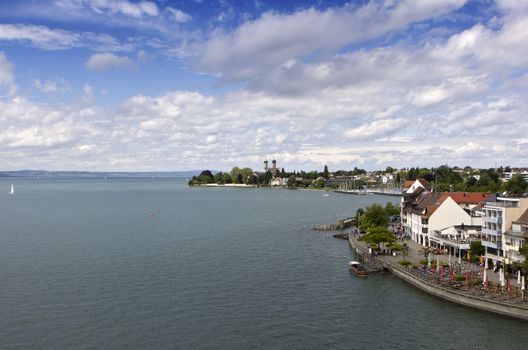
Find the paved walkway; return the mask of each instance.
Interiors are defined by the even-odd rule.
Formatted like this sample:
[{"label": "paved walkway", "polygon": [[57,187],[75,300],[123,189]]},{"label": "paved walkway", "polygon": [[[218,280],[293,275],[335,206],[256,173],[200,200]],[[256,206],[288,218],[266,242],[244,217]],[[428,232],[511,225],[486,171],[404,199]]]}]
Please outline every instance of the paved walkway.
[{"label": "paved walkway", "polygon": [[[440,271],[435,271],[428,268],[419,267],[421,268],[409,268],[405,270],[430,283],[434,283],[444,288],[448,288],[484,299],[510,303],[514,301],[523,305],[528,305],[528,294],[521,303],[520,298],[521,294],[519,286],[515,277],[510,282],[511,289],[497,287],[499,280],[499,275],[491,270],[487,270],[489,282],[488,289],[484,290],[483,286],[473,286],[466,290],[465,281],[457,282],[451,280],[449,270],[445,269],[443,276],[440,276]],[[420,266],[420,260],[424,259],[423,247],[419,244],[411,240],[399,240],[398,243],[407,245],[409,249],[406,254],[406,259],[416,266]],[[463,275],[467,271],[471,271],[472,276],[478,276],[482,279],[483,267],[463,261],[459,266],[457,258],[451,256],[451,266],[455,269],[455,273]],[[379,260],[386,261],[404,269],[399,263],[403,258],[403,252],[396,252],[396,256],[389,254],[379,254],[375,256]],[[357,234],[351,234],[351,241],[358,247],[368,252],[368,245],[363,241],[359,240],[360,236]],[[438,256],[439,262],[449,262],[449,255],[433,255],[432,260],[436,261]]]}]

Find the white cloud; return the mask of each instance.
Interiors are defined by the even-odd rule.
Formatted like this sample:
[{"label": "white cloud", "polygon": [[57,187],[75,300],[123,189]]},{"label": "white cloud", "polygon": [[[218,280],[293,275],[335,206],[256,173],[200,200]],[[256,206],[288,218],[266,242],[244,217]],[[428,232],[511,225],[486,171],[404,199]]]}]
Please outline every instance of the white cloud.
[{"label": "white cloud", "polygon": [[84,32],[73,32],[60,29],[52,29],[42,25],[12,24],[0,24],[0,41],[12,41],[26,43],[34,47],[46,50],[61,50],[74,48],[87,47],[97,50],[116,51],[131,51],[133,47],[129,44],[122,45],[117,39],[107,34],[102,33]]},{"label": "white cloud", "polygon": [[192,20],[192,16],[178,9],[175,9],[171,7],[167,7],[166,10],[170,13],[174,20],[175,21],[179,23],[185,23],[191,20]]},{"label": "white cloud", "polygon": [[44,26],[38,25],[10,24],[0,24],[0,40],[17,41],[29,41],[34,46],[40,48],[49,50],[58,49],[62,49],[82,46],[81,38],[79,34],[73,33],[58,29],[50,29]]},{"label": "white cloud", "polygon": [[16,93],[17,87],[14,82],[15,77],[14,74],[14,69],[13,64],[10,63],[4,53],[0,51],[0,87],[3,88],[5,92],[9,95],[13,95]]},{"label": "white cloud", "polygon": [[0,101],[0,108],[3,112],[0,121],[3,127],[0,133],[0,148],[13,150],[23,153],[27,157],[31,157],[31,154],[40,154],[43,148],[55,148],[62,152],[70,144],[101,136],[101,131],[87,118],[78,119],[78,111],[69,107],[49,107],[35,104],[25,99],[18,97],[8,101]]},{"label": "white cloud", "polygon": [[83,87],[83,91],[82,102],[86,104],[90,104],[93,102],[94,94],[94,90],[92,86],[88,84],[85,84]]},{"label": "white cloud", "polygon": [[38,89],[40,91],[44,93],[50,93],[65,92],[70,90],[70,86],[68,82],[67,81],[63,79],[57,80],[47,80],[43,82],[42,82],[38,79],[37,78],[34,82],[34,87]]},{"label": "white cloud", "polygon": [[345,137],[354,141],[357,140],[366,140],[381,137],[389,136],[395,131],[405,126],[404,121],[400,119],[385,119],[362,125],[353,129],[348,130],[343,133]]},{"label": "white cloud", "polygon": [[357,7],[347,5],[341,8],[332,8],[322,11],[311,8],[288,14],[266,13],[254,21],[248,21],[242,24],[232,32],[226,32],[220,29],[215,30],[204,46],[198,67],[206,72],[222,74],[225,80],[245,80],[260,74],[264,70],[278,65],[292,58],[300,58],[318,52],[332,52],[346,45],[366,41],[394,31],[405,29],[410,24],[451,12],[464,4],[465,0],[451,0],[447,1],[437,0],[431,1],[407,0],[389,4],[376,1]]},{"label": "white cloud", "polygon": [[94,12],[99,13],[106,12],[111,15],[120,14],[135,18],[139,18],[143,16],[159,16],[159,10],[155,2],[148,1],[132,2],[125,0],[104,0],[88,1],[84,1]]},{"label": "white cloud", "polygon": [[111,53],[96,53],[91,56],[86,63],[85,66],[87,69],[95,71],[104,71],[112,68],[116,68],[135,69],[136,65],[127,57],[123,56],[119,56]]},{"label": "white cloud", "polygon": [[[170,48],[184,56],[203,73],[214,73],[226,81],[245,81],[243,87],[232,85],[227,89],[210,93],[181,90],[150,96],[145,90],[113,107],[98,108],[94,103],[94,91],[101,91],[101,86],[85,85],[82,101],[69,104],[39,105],[18,97],[0,99],[0,156],[3,148],[31,165],[40,164],[39,155],[59,169],[70,163],[85,169],[155,170],[201,168],[229,169],[234,165],[259,167],[264,157],[275,158],[288,170],[321,168],[326,162],[334,168],[404,166],[433,166],[438,164],[492,166],[497,158],[506,164],[518,164],[528,157],[525,132],[528,128],[527,74],[528,16],[525,8],[501,0],[497,19],[458,30],[434,19],[457,8],[463,2],[417,1],[374,2],[324,10],[304,9],[287,14],[269,13],[252,20],[244,20],[234,30],[215,28],[205,42],[201,42],[203,33],[198,33],[194,39],[171,47],[173,38],[148,38],[149,52],[137,51],[126,56],[108,53],[138,48],[148,41],[139,38],[127,40],[125,45],[111,36],[92,39],[85,33],[78,33],[80,39],[69,44],[100,50],[86,62],[86,69],[134,68],[134,62],[153,63],[160,52]],[[158,15],[117,9],[114,17],[146,22],[152,16],[166,21],[171,12],[160,7]],[[37,47],[69,47],[52,40],[42,42],[19,35],[15,40],[28,42]],[[39,80],[35,87],[49,92],[59,88],[53,80]],[[421,27],[424,34],[415,39],[408,25],[433,18]],[[98,8],[106,19],[112,10],[107,6]],[[170,19],[177,26],[177,18]]]}]

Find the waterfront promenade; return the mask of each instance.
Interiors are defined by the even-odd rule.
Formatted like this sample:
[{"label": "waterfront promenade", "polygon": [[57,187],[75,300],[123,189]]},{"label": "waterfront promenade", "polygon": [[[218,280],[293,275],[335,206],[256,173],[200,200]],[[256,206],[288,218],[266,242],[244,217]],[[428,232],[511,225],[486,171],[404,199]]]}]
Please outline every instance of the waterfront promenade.
[{"label": "waterfront promenade", "polygon": [[[490,278],[487,288],[480,281],[478,273],[482,276],[482,271],[470,270],[471,264],[457,266],[453,265],[453,275],[450,269],[434,269],[420,266],[420,260],[424,259],[423,247],[415,242],[408,240],[399,243],[406,243],[409,248],[406,254],[406,260],[410,261],[412,265],[408,268],[398,263],[404,258],[400,251],[394,256],[390,254],[384,255],[378,255],[370,254],[366,243],[360,240],[360,235],[349,233],[349,243],[359,258],[369,266],[388,269],[395,275],[422,290],[439,297],[462,305],[521,319],[528,320],[528,295],[523,298],[520,288],[515,279],[510,281],[510,287],[506,286],[502,287],[497,283],[498,277],[488,269]],[[467,272],[470,279],[458,281],[453,277],[457,274],[465,276]],[[443,257],[440,261],[446,261]]]}]

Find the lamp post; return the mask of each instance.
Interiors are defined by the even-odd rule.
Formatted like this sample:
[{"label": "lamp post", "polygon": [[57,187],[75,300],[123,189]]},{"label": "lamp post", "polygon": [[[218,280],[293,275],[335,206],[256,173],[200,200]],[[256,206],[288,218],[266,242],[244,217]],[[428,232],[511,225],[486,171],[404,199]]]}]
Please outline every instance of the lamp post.
[{"label": "lamp post", "polygon": [[510,276],[508,267],[509,263],[510,263],[509,258],[506,257],[504,260],[505,268],[505,274],[507,274],[507,286],[508,294],[510,291]]},{"label": "lamp post", "polygon": [[409,248],[407,244],[405,243],[403,243],[403,251],[402,249],[403,256],[403,260],[406,261],[406,255]]}]

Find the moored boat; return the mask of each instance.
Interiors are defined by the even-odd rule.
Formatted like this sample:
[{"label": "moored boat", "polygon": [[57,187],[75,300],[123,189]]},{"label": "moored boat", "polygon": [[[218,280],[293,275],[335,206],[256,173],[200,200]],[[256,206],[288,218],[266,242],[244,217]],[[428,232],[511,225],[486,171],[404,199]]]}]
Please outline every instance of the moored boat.
[{"label": "moored boat", "polygon": [[368,273],[367,269],[359,262],[355,261],[350,261],[349,263],[349,267],[350,271],[356,275],[358,277],[367,277]]}]

